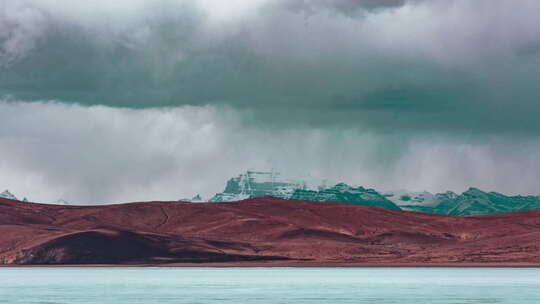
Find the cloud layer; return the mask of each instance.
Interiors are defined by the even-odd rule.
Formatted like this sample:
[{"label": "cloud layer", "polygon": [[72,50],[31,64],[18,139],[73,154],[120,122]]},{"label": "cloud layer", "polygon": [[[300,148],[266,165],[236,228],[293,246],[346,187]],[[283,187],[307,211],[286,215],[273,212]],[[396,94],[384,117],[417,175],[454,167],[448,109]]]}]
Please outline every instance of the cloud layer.
[{"label": "cloud layer", "polygon": [[207,196],[221,190],[224,180],[249,168],[276,169],[289,176],[325,178],[384,189],[401,188],[460,191],[471,185],[509,193],[535,193],[539,170],[540,110],[538,82],[540,75],[540,4],[537,0],[510,1],[498,0],[235,0],[130,0],[77,2],[53,0],[4,0],[0,8],[0,109],[0,186],[36,199],[51,201],[61,197],[74,202],[87,203],[157,199],[176,199],[200,193]]},{"label": "cloud layer", "polygon": [[127,107],[131,108],[194,105],[224,105],[247,110],[257,123],[279,125],[302,124],[318,127],[336,123],[378,130],[409,129],[414,132],[479,133],[539,136],[540,124],[534,113],[540,110],[536,80],[540,75],[540,22],[535,13],[540,7],[537,0],[524,0],[518,4],[507,1],[428,1],[412,0],[363,1],[337,0],[252,1],[236,0],[233,5],[223,5],[215,1],[93,1],[87,4],[62,5],[52,0],[6,0],[0,12],[0,64],[4,72],[0,74],[0,93],[13,95],[24,100],[54,99],[66,102]]},{"label": "cloud layer", "polygon": [[536,181],[540,178],[540,143],[525,142],[512,140],[486,140],[482,143],[451,142],[430,137],[418,138],[377,134],[355,130],[318,130],[301,128],[284,130],[253,129],[243,121],[236,110],[211,106],[132,110],[98,106],[87,107],[51,102],[36,102],[32,103],[1,101],[0,106],[0,186],[8,188],[17,195],[44,202],[50,202],[60,198],[79,204],[152,200],[172,200],[191,197],[198,193],[208,197],[222,190],[227,179],[249,169],[275,169],[282,172],[284,176],[318,180],[327,179],[331,182],[343,181],[381,189],[425,189],[433,191],[455,190],[462,191],[471,186],[511,193],[538,193]]}]

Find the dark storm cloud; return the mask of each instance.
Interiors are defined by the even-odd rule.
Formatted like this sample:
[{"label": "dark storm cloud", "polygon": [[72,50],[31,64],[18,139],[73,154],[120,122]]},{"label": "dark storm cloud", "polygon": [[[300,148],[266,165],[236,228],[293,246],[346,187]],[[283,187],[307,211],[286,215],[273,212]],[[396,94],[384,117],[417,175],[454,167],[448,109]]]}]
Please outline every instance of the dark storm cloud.
[{"label": "dark storm cloud", "polygon": [[208,1],[120,1],[110,4],[103,2],[60,8],[51,1],[9,1],[0,11],[0,43],[2,71],[0,75],[0,93],[24,100],[54,100],[91,105],[138,108],[191,105],[224,105],[245,111],[251,121],[269,126],[356,127],[380,131],[405,130],[409,132],[502,133],[537,136],[540,132],[540,124],[536,114],[540,109],[536,79],[540,78],[540,59],[536,51],[540,37],[540,23],[534,14],[540,7],[537,1],[522,1],[517,5],[504,1],[411,1],[389,0],[237,1],[228,7]]}]

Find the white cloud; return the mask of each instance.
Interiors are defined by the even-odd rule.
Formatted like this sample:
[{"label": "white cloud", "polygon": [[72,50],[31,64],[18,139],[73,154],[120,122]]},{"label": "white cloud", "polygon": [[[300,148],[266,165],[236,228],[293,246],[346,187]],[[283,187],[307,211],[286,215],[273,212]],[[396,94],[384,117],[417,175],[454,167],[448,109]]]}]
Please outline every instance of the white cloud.
[{"label": "white cloud", "polygon": [[0,147],[0,160],[0,185],[35,199],[51,201],[61,197],[70,201],[89,203],[93,202],[162,199],[174,200],[180,197],[206,191],[216,186],[216,180],[206,180],[207,176],[220,176],[223,180],[228,172],[223,170],[224,158],[234,158],[226,148],[227,130],[236,129],[234,115],[226,110],[218,111],[214,108],[195,108],[155,109],[141,110],[115,109],[101,106],[87,107],[54,103],[23,103],[1,102],[0,107]]},{"label": "white cloud", "polygon": [[261,7],[272,1],[266,0],[231,0],[227,1],[211,0],[198,0],[196,2],[198,7],[209,17],[209,21],[217,25],[230,22],[238,21],[243,18],[257,16]]},{"label": "white cloud", "polygon": [[460,64],[464,61],[476,61],[488,55],[506,55],[527,44],[538,42],[540,38],[540,22],[534,13],[539,7],[538,1],[526,0],[516,3],[498,0],[481,0],[472,2],[465,0],[439,1],[422,1],[416,0],[379,2],[391,8],[352,14],[355,10],[339,12],[343,9],[357,6],[361,8],[373,6],[376,2],[332,1],[233,0],[229,1],[205,0],[190,1],[186,0],[163,1],[133,0],[70,2],[55,0],[4,0],[0,13],[0,36],[11,36],[3,44],[3,48],[18,48],[21,53],[27,52],[39,37],[45,34],[48,25],[46,21],[64,23],[67,28],[86,31],[101,39],[114,41],[133,32],[137,35],[156,19],[165,19],[173,17],[177,22],[170,26],[182,25],[181,19],[198,15],[200,23],[193,28],[213,31],[210,36],[247,34],[256,39],[256,44],[265,49],[270,45],[302,45],[304,50],[325,46],[352,53],[368,51],[393,53],[393,56],[413,55],[422,58],[428,56],[435,60]]},{"label": "white cloud", "polygon": [[7,1],[0,10],[0,68],[9,65],[25,56],[28,53],[33,50],[39,37],[45,33],[44,24],[45,18],[40,12],[24,6],[19,2]]},{"label": "white cloud", "polygon": [[396,186],[404,189],[442,191],[451,190],[459,192],[469,187],[477,187],[487,191],[493,191],[516,195],[523,194],[540,194],[537,188],[537,182],[540,178],[540,143],[536,141],[532,142],[507,139],[489,139],[479,143],[475,140],[470,142],[454,142],[441,138],[431,138],[413,142],[389,175]]},{"label": "white cloud", "polygon": [[290,177],[326,179],[332,182],[342,181],[382,189],[404,188],[437,191],[452,190],[461,191],[471,186],[511,193],[537,193],[536,183],[540,176],[540,144],[506,140],[488,141],[482,144],[453,143],[439,138],[410,139],[399,135],[383,135],[355,130],[279,129],[274,130],[250,128],[244,124],[240,113],[230,109],[211,107],[187,107],[135,110],[99,106],[85,107],[52,102],[28,103],[2,101],[0,107],[0,186],[8,189],[18,196],[26,196],[36,201],[49,202],[62,198],[75,203],[94,203],[154,200],[172,200],[192,196],[198,193],[208,197],[222,190],[227,179],[249,169],[275,169]]}]

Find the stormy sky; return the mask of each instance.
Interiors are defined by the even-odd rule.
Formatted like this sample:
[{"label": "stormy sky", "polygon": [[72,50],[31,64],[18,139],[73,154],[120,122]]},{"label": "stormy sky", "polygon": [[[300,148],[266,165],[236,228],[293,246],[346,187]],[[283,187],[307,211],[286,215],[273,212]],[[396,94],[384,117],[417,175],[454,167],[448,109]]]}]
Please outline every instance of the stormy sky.
[{"label": "stormy sky", "polygon": [[443,190],[463,191],[470,186],[512,194],[540,194],[540,85],[540,2],[533,0],[229,0],[119,0],[115,1],[3,0],[0,9],[0,187],[37,201],[49,202],[61,198],[83,204],[191,197],[198,193],[207,197],[222,190],[227,179],[248,169],[275,169],[290,177],[326,179],[382,189]]}]

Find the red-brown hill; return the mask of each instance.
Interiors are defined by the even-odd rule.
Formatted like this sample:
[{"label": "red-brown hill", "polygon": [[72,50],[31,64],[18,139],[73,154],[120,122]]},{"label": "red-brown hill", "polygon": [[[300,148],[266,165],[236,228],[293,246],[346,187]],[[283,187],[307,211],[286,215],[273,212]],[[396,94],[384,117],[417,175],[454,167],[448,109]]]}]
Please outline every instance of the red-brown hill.
[{"label": "red-brown hill", "polygon": [[26,203],[0,198],[0,264],[152,264],[226,262],[244,266],[249,261],[269,262],[274,265],[399,264],[523,263],[540,264],[540,210],[486,216],[458,217],[399,211],[339,203],[293,201],[268,197],[263,197],[230,203],[149,202],[99,206],[66,206]]}]

